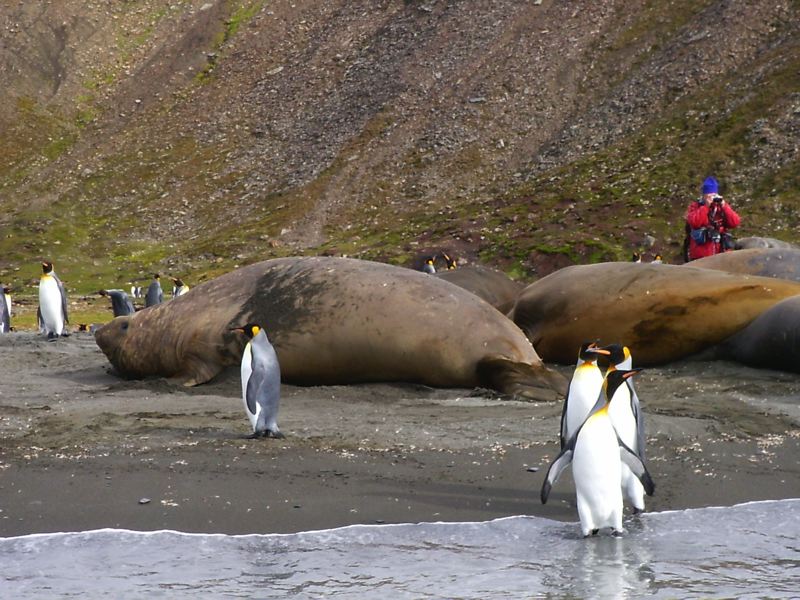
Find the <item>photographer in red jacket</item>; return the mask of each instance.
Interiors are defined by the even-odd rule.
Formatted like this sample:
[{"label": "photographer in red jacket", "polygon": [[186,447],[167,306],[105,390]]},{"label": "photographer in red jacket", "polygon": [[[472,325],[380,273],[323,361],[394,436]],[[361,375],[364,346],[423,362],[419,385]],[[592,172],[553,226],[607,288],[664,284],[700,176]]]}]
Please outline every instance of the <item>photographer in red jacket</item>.
[{"label": "photographer in red jacket", "polygon": [[690,205],[686,215],[687,228],[689,235],[689,241],[687,257],[689,261],[733,249],[734,245],[728,230],[735,228],[740,224],[740,217],[718,193],[718,181],[713,177],[708,177],[703,181],[701,198]]}]

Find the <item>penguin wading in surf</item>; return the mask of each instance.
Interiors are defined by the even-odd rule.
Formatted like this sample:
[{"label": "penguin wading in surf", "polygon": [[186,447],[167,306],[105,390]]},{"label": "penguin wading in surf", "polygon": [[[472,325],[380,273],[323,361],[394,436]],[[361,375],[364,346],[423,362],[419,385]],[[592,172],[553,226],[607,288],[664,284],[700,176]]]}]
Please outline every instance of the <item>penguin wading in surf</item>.
[{"label": "penguin wading in surf", "polygon": [[552,487],[566,468],[572,463],[581,530],[584,537],[595,535],[603,528],[609,527],[614,535],[620,535],[624,532],[622,524],[623,505],[620,481],[623,463],[640,479],[648,496],[653,494],[655,485],[644,464],[634,452],[622,442],[616,432],[609,416],[610,399],[621,385],[638,371],[614,370],[608,374],[603,383],[603,390],[589,415],[549,467],[544,480],[540,496],[542,503],[546,503]]},{"label": "penguin wading in surf", "polygon": [[250,323],[232,330],[244,334],[249,340],[245,347],[241,364],[241,378],[243,402],[253,430],[252,438],[267,437],[284,438],[277,425],[280,391],[280,369],[277,355],[264,330],[257,324]]}]

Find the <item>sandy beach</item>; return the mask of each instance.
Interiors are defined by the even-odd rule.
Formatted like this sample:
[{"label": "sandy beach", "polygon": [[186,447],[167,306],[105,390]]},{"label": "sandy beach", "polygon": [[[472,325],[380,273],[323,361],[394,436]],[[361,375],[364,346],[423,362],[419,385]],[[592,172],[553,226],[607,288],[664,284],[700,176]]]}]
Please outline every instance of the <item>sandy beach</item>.
[{"label": "sandy beach", "polygon": [[[126,381],[116,377],[89,333],[76,333],[51,343],[35,333],[17,332],[0,337],[0,536],[103,528],[160,529],[230,534],[286,532],[321,529],[357,523],[487,520],[508,515],[534,515],[577,522],[572,483],[568,473],[556,486],[547,505],[540,505],[539,492],[547,466],[556,454],[560,404],[518,402],[484,390],[438,389],[406,384],[306,387],[284,385],[279,423],[286,439],[250,440],[236,371],[206,385],[188,389],[162,379]],[[651,511],[733,504],[753,500],[800,497],[800,378],[793,374],[751,369],[732,363],[687,361],[643,372],[636,381],[647,421],[648,465],[658,488],[646,507]],[[558,367],[568,377],[570,367]]]}]

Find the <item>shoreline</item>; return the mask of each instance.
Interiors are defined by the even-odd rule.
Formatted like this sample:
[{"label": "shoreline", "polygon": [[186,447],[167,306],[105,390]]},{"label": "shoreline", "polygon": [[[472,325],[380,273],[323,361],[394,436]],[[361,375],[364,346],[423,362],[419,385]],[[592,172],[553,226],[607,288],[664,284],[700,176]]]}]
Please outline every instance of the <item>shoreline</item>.
[{"label": "shoreline", "polygon": [[[49,342],[33,334],[19,333],[0,337],[4,366],[0,386],[0,536],[115,528],[139,531],[172,530],[187,533],[291,533],[361,524],[485,521],[508,516],[528,515],[578,522],[569,469],[553,489],[548,505],[540,505],[539,492],[546,469],[556,454],[561,403],[531,403],[499,398],[486,390],[436,389],[410,384],[369,384],[309,387],[283,385],[279,420],[285,440],[247,440],[249,424],[241,404],[239,380],[235,374],[189,390],[162,379],[126,381],[116,377],[89,333]],[[800,381],[795,375],[750,369],[731,363],[683,363],[645,371],[636,379],[648,432],[648,467],[656,482],[655,496],[646,499],[648,513],[800,497]],[[572,368],[558,367],[568,377]]]}]

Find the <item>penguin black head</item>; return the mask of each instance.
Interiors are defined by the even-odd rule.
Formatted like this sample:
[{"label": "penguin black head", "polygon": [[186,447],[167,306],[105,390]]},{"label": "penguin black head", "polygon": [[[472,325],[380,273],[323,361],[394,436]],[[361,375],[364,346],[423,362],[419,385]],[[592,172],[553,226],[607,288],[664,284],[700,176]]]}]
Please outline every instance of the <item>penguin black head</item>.
[{"label": "penguin black head", "polygon": [[610,400],[618,388],[629,378],[641,372],[641,369],[634,369],[630,370],[614,370],[608,373],[604,382],[604,386],[606,393],[606,398]]},{"label": "penguin black head", "polygon": [[107,296],[108,294],[107,290],[103,289],[102,289],[97,292],[100,296]]},{"label": "penguin black head", "polygon": [[641,262],[641,255],[637,252],[633,252],[631,260],[632,262],[639,263]]},{"label": "penguin black head", "polygon": [[607,349],[598,347],[596,339],[595,341],[588,341],[583,343],[579,351],[579,358],[584,361],[595,361],[598,357],[598,355],[609,355],[610,353]]},{"label": "penguin black head", "polygon": [[155,273],[153,276],[153,277],[155,280],[159,280],[160,279],[160,275],[159,273]]},{"label": "penguin black head", "polygon": [[630,356],[630,352],[627,347],[617,343],[613,343],[602,348],[607,351],[607,360],[610,365],[618,365]]},{"label": "penguin black head", "polygon": [[242,333],[249,339],[254,338],[262,329],[260,325],[253,323],[249,323],[239,327],[232,328],[231,331],[234,331]]},{"label": "penguin black head", "polygon": [[455,259],[450,257],[450,256],[443,252],[442,255],[446,263],[447,267],[448,270],[452,270],[456,268],[457,267],[457,263]]},{"label": "penguin black head", "polygon": [[48,274],[52,272],[53,270],[53,266],[52,262],[48,261],[43,261],[42,264],[42,269],[44,274]]}]

